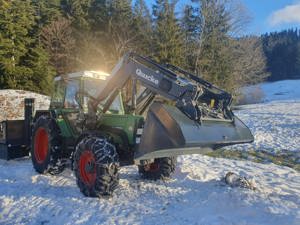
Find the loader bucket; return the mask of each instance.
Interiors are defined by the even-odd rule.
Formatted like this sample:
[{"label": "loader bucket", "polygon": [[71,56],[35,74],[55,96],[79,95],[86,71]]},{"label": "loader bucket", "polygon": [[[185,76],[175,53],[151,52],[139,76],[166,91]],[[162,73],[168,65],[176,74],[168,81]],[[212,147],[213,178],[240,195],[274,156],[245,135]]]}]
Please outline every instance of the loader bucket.
[{"label": "loader bucket", "polygon": [[151,106],[148,112],[140,142],[135,154],[135,160],[141,160],[165,157],[188,154],[203,154],[225,146],[244,143],[251,143],[254,139],[248,127],[240,120],[236,117],[232,120],[204,120],[200,123],[190,119],[178,109],[175,107],[156,102],[151,105]]}]

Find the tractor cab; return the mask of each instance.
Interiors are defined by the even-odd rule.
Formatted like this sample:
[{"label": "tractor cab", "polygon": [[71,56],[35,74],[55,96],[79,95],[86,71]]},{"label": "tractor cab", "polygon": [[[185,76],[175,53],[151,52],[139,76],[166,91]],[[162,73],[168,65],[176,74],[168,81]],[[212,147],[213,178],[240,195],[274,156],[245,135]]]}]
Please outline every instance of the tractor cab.
[{"label": "tractor cab", "polygon": [[[105,86],[108,80],[110,75],[103,72],[87,71],[68,74],[65,76],[60,76],[55,78],[55,88],[51,99],[50,110],[54,111],[57,118],[57,123],[63,133],[62,135],[73,142],[84,132],[89,129],[87,127],[89,112],[89,104],[95,99]],[[101,117],[101,121],[92,121],[93,125],[95,125],[95,129],[98,129],[99,123],[103,124],[111,124],[114,120],[126,127],[126,123],[120,122],[125,115],[121,92],[114,98],[114,99],[108,110]],[[106,99],[97,106],[97,114],[101,115],[103,106],[106,101]]]},{"label": "tractor cab", "polygon": [[[69,74],[65,76],[59,76],[55,78],[55,87],[54,92],[52,96],[50,108],[52,109],[56,109],[60,108],[69,111],[81,111],[86,114],[88,110],[88,103],[98,96],[98,95],[106,84],[110,74],[104,72],[88,71],[83,71]],[[124,114],[124,110],[121,93],[115,98],[107,113]],[[101,110],[101,104],[99,104],[99,110]]]},{"label": "tractor cab", "polygon": [[[96,110],[96,117],[90,118],[90,107],[104,87],[106,86],[110,76],[109,74],[102,72],[86,71],[68,74],[64,76],[55,77],[55,88],[51,99],[50,110],[56,118],[56,122],[67,146],[67,148],[74,149],[78,139],[85,133],[91,131],[96,131],[110,137],[112,137],[119,146],[126,146],[126,149],[135,144],[135,134],[139,124],[141,124],[144,118],[142,116],[125,113],[121,91],[116,94],[108,109],[103,113],[104,106],[108,100],[111,101],[111,94],[97,105]],[[120,159],[122,154],[120,153]]]}]

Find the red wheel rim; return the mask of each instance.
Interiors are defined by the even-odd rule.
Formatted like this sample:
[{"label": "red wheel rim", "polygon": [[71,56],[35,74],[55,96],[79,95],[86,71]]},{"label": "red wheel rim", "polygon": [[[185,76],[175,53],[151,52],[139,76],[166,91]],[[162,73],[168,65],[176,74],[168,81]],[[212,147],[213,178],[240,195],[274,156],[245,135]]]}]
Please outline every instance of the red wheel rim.
[{"label": "red wheel rim", "polygon": [[160,168],[158,163],[154,162],[155,163],[151,163],[149,166],[149,171],[151,172],[155,172],[159,171],[159,167]]},{"label": "red wheel rim", "polygon": [[48,152],[48,136],[47,132],[44,128],[40,127],[42,128],[38,128],[38,129],[35,136],[34,149],[34,154],[35,158],[38,163],[43,163],[45,160],[47,156]]},{"label": "red wheel rim", "polygon": [[81,178],[83,182],[90,186],[92,186],[95,182],[96,178],[96,174],[95,161],[94,155],[91,151],[87,150],[86,150],[81,154],[79,162],[79,169]]}]

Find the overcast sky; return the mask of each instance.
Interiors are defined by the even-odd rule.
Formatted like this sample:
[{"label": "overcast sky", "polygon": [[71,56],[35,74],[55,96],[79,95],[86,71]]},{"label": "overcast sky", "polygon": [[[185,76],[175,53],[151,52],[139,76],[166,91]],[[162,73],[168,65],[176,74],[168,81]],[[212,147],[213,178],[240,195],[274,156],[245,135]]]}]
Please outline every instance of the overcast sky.
[{"label": "overcast sky", "polygon": [[[243,2],[248,9],[250,14],[252,17],[252,21],[247,30],[247,34],[260,34],[272,31],[280,30],[288,28],[300,28],[300,0],[239,0]],[[190,0],[179,0],[178,9],[182,8],[184,4],[190,3]],[[149,6],[156,0],[146,0]]]}]

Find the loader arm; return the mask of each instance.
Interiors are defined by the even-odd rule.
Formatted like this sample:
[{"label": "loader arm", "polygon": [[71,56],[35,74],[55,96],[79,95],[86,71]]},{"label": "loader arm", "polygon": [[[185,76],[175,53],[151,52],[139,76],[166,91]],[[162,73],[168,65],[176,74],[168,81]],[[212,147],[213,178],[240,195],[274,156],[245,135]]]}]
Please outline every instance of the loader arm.
[{"label": "loader arm", "polygon": [[[230,94],[214,86],[208,82],[182,69],[172,65],[161,65],[148,58],[143,57],[133,53],[127,53],[119,62],[112,71],[110,80],[108,80],[106,85],[91,105],[95,112],[97,107],[101,102],[102,108],[102,113],[106,112],[119,92],[125,85],[127,81],[132,80],[132,92],[131,103],[127,105],[129,106],[130,113],[142,114],[148,108],[147,116],[143,125],[141,136],[137,138],[134,153],[134,160],[138,161],[184,154],[203,154],[208,151],[214,150],[220,147],[235,144],[253,142],[253,137],[250,131],[233,113],[230,108],[232,98]],[[157,94],[175,102],[175,106],[164,104],[157,102],[151,104]],[[138,81],[144,88],[141,94],[137,96],[136,85]]]},{"label": "loader arm", "polygon": [[133,82],[133,86],[134,88],[137,81],[145,88],[144,92],[136,99],[136,89],[133,90],[132,101],[131,107],[141,113],[145,110],[145,109],[152,101],[155,95],[159,95],[169,100],[176,102],[176,107],[191,119],[200,122],[203,117],[206,116],[225,119],[232,119],[232,114],[230,110],[231,99],[232,99],[230,94],[222,90],[215,87],[208,82],[177,67],[170,65],[163,66],[146,57],[143,57],[134,53],[128,53],[122,58],[112,71],[110,79],[105,87],[100,93],[93,103],[93,108],[97,108],[98,104],[109,97],[103,108],[103,113],[106,112],[120,89],[123,88],[126,83],[130,78]]}]

